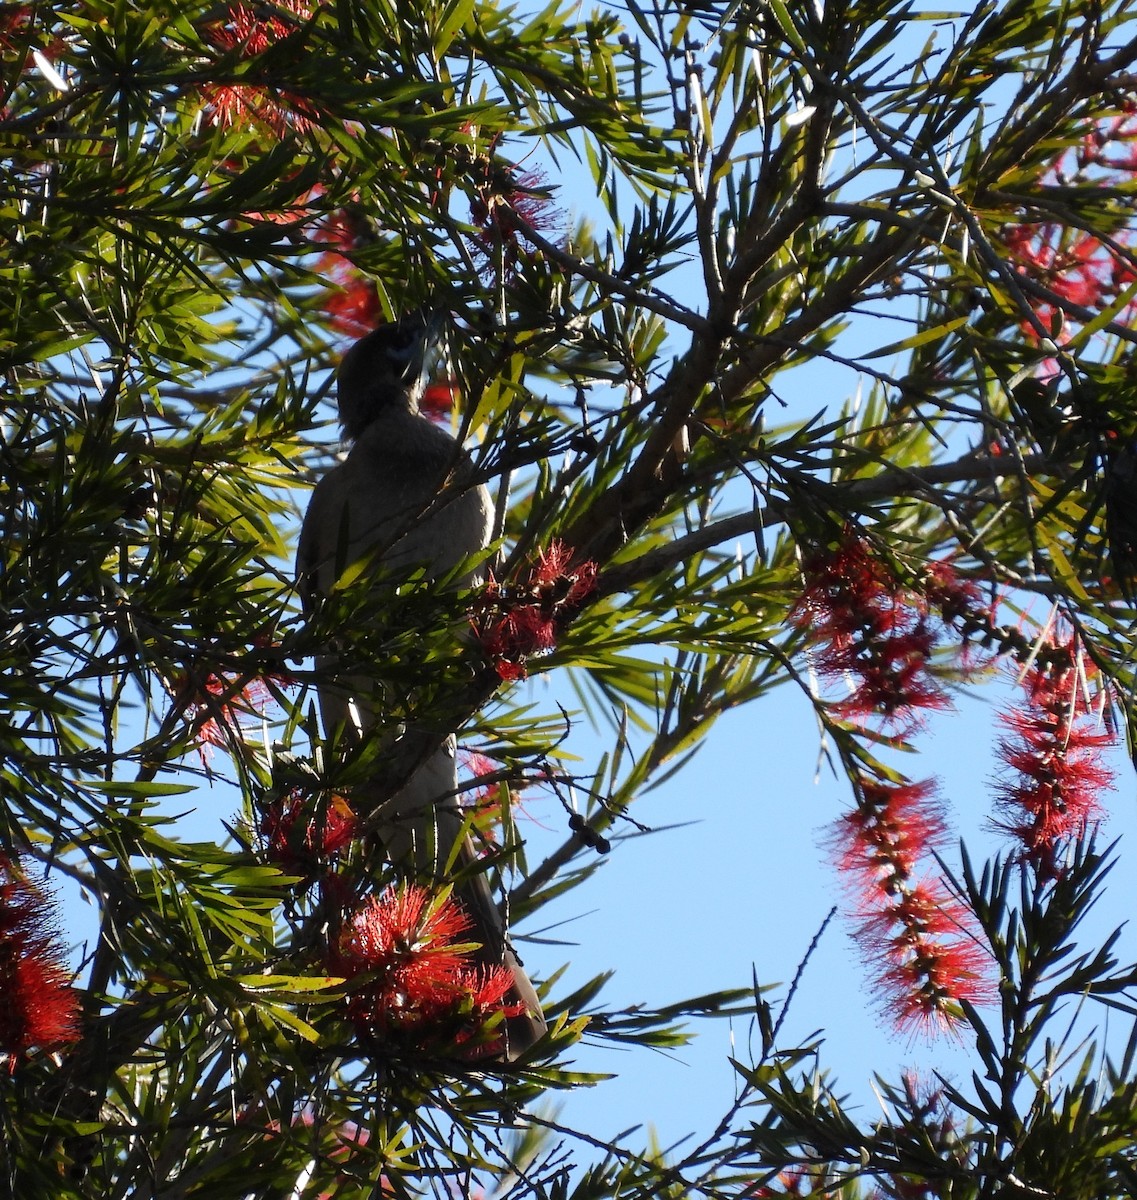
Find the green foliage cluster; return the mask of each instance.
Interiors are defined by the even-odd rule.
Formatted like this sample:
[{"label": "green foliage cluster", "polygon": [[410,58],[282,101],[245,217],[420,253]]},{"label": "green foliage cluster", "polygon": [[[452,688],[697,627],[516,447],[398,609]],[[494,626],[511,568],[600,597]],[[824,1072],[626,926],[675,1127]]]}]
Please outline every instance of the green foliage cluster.
[{"label": "green foliage cluster", "polygon": [[[9,860],[39,861],[80,889],[98,915],[99,936],[81,967],[81,1039],[0,1074],[0,1179],[19,1197],[499,1195],[542,1197],[833,1195],[1105,1198],[1134,1192],[1134,1047],[1103,1067],[1093,1047],[1071,1079],[1058,1075],[1064,1006],[1084,997],[1132,1014],[1134,973],[1073,940],[1108,866],[1087,844],[1057,882],[1000,861],[960,880],[1001,973],[997,1017],[963,1007],[961,1031],[977,1055],[973,1083],[928,1096],[882,1081],[888,1116],[864,1128],[812,1067],[816,1047],[788,1047],[759,988],[682,1000],[659,1012],[605,1010],[599,979],[571,996],[544,982],[553,1035],[521,1064],[489,1066],[394,1054],[356,1040],[318,954],[323,900],[268,857],[255,831],[267,808],[300,779],[346,793],[362,771],[407,772],[415,765],[326,755],[314,709],[313,654],[332,638],[390,694],[493,754],[503,791],[546,772],[581,799],[588,827],[536,862],[505,838],[515,924],[589,877],[598,838],[631,832],[637,798],[688,760],[719,715],[791,681],[809,693],[846,769],[885,771],[874,744],[811,692],[804,632],[787,618],[802,590],[801,559],[857,528],[912,587],[941,558],[1009,603],[1038,592],[1075,628],[1126,715],[1134,683],[1123,525],[1105,470],[1136,434],[1130,323],[1137,271],[1128,242],[1136,171],[1053,166],[1132,113],[1137,39],[1130,0],[1015,0],[935,13],[901,0],[718,0],[536,10],[484,0],[334,0],[306,5],[90,0],[0,6],[0,665],[0,844]],[[329,371],[345,342],[330,305],[329,232],[346,212],[365,233],[343,252],[386,316],[424,305],[450,314],[460,422],[502,515],[494,575],[517,582],[554,538],[599,566],[599,587],[528,670],[568,680],[584,713],[612,724],[611,752],[583,767],[571,758],[572,718],[504,685],[464,627],[466,598],[421,580],[383,601],[349,587],[310,622],[301,617],[290,566],[298,509],[334,450]],[[562,1064],[583,1032],[634,1048],[680,1044],[685,1016],[749,1013],[761,1034],[732,1109],[678,1158],[560,1128],[543,1097],[591,1083]],[[1010,255],[1008,230],[1053,230],[1115,263],[1118,284],[1094,303]],[[236,780],[245,817],[207,842],[183,838],[176,819],[212,771]],[[541,184],[517,188],[532,155],[551,183],[592,180],[591,221],[552,229]],[[802,404],[801,382],[820,361],[849,389]],[[232,717],[250,686],[274,697],[272,725]],[[379,879],[385,867],[365,846],[353,853]],[[273,35],[254,45],[238,17]]]}]

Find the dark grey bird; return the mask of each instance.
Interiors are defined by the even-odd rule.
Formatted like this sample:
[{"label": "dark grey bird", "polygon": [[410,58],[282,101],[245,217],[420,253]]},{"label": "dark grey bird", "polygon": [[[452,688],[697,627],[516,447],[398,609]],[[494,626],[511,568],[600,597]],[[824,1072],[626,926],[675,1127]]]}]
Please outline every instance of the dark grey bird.
[{"label": "dark grey bird", "polygon": [[[475,481],[473,463],[458,442],[419,411],[432,330],[417,316],[381,326],[357,342],[344,357],[337,375],[338,410],[345,436],[353,443],[345,460],[322,477],[313,492],[300,534],[297,561],[298,586],[307,606],[329,593],[344,571],[368,560],[355,585],[391,590],[420,569],[430,578],[448,578],[453,588],[476,587],[484,577],[478,558],[491,537],[492,507],[487,490]],[[464,828],[457,787],[456,738],[451,734],[394,796],[383,799],[381,785],[359,784],[352,792],[353,805],[377,833],[392,864],[407,877],[426,883],[444,882],[450,870],[459,877],[454,892],[473,925],[481,963],[508,967],[515,983],[506,1004],[524,1004],[526,1013],[505,1019],[506,1057],[515,1059],[541,1037],[546,1028],[538,997],[513,949],[484,873],[477,870],[477,853]],[[404,726],[398,735],[376,731],[376,712],[382,712],[382,693],[364,664],[335,668],[339,654],[319,656],[316,667],[330,676],[318,689],[325,732],[330,741],[347,748],[375,735],[394,745],[439,736],[427,730]]]}]

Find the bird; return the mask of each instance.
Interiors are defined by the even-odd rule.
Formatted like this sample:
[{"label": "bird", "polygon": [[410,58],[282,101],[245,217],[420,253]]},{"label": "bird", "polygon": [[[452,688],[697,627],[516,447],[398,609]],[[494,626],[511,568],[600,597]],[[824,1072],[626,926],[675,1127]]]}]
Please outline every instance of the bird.
[{"label": "bird", "polygon": [[[486,487],[477,481],[473,461],[456,439],[418,411],[437,323],[417,312],[378,326],[351,346],[340,363],[336,377],[338,415],[350,448],[344,460],[321,476],[312,493],[301,528],[297,551],[297,587],[308,613],[330,592],[345,570],[357,569],[352,582],[381,593],[422,572],[455,588],[475,588],[484,581],[483,553],[491,538],[494,511]],[[531,1048],[547,1030],[539,998],[515,951],[469,835],[458,800],[456,738],[407,722],[394,734],[381,729],[383,694],[362,663],[345,667],[334,646],[316,657],[321,713],[327,740],[341,747],[359,746],[370,736],[384,739],[384,749],[440,743],[392,797],[381,781],[364,781],[352,790],[352,804],[376,832],[392,866],[405,878],[432,885],[445,884],[451,869],[456,876],[454,893],[472,924],[478,962],[488,967],[504,966],[513,976],[504,1023],[504,1056],[511,1062]]]}]

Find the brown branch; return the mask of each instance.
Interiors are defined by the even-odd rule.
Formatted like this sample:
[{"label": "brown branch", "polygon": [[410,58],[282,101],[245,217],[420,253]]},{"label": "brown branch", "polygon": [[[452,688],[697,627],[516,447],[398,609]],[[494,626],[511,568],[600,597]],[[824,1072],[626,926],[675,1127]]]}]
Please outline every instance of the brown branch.
[{"label": "brown branch", "polygon": [[[609,595],[628,588],[698,554],[725,542],[785,522],[791,505],[790,501],[774,499],[759,508],[715,522],[604,572],[599,581],[598,595]],[[917,469],[894,469],[875,476],[828,486],[837,503],[848,506],[889,498],[916,495],[948,483],[993,481],[1009,474],[1007,458],[969,455],[954,461]],[[1046,470],[1047,461],[1040,455],[1033,455],[1014,462],[1016,473]]]}]

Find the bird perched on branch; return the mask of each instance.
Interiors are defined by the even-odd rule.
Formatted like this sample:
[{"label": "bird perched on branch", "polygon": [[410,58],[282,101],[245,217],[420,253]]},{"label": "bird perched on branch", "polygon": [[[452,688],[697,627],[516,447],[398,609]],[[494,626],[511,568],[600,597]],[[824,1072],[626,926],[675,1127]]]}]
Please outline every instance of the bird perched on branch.
[{"label": "bird perched on branch", "polygon": [[[492,507],[486,489],[475,481],[471,458],[453,438],[418,411],[434,329],[416,315],[379,327],[352,346],[339,366],[337,385],[339,417],[351,448],[344,462],[327,473],[314,489],[300,534],[297,561],[298,585],[307,609],[329,594],[345,569],[363,567],[355,583],[370,586],[378,597],[422,569],[428,578],[448,578],[454,587],[471,587],[483,582],[479,555],[491,537]],[[505,1018],[506,1054],[511,1060],[529,1048],[546,1030],[537,995],[509,942],[501,916],[465,828],[457,790],[456,737],[408,721],[396,734],[382,729],[383,691],[361,663],[332,678],[338,657],[331,653],[317,658],[317,667],[330,675],[318,688],[326,737],[342,746],[359,746],[375,735],[397,756],[399,745],[428,748],[428,756],[392,797],[382,784],[362,784],[353,789],[353,805],[377,832],[395,869],[420,882],[443,882],[452,871],[457,877],[455,893],[473,923],[479,962],[509,968],[515,981],[506,1008],[523,1004],[527,1012]]]}]

